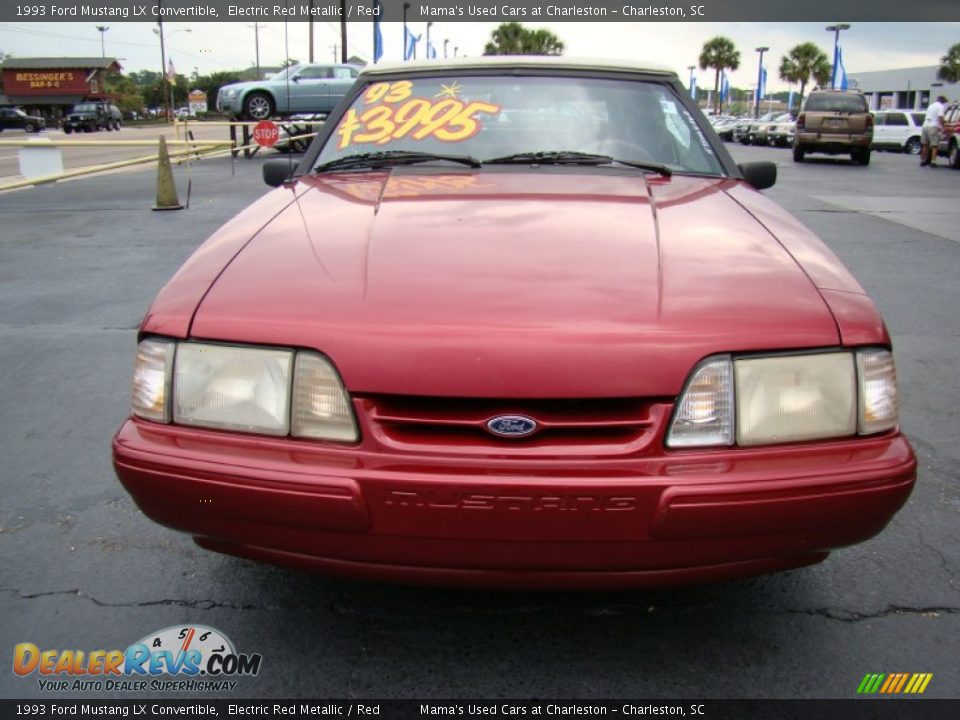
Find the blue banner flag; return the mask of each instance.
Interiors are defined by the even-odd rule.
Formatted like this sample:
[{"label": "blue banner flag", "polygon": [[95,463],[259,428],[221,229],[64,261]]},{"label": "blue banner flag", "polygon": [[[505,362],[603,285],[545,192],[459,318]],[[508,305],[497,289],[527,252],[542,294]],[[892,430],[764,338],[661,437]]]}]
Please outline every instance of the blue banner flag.
[{"label": "blue banner flag", "polygon": [[421,40],[421,35],[415,35],[409,31],[407,33],[407,46],[405,52],[405,59],[416,59],[416,44]]},{"label": "blue banner flag", "polygon": [[841,47],[837,46],[837,61],[834,86],[842,90],[848,90],[848,82],[843,63]]},{"label": "blue banner flag", "polygon": [[720,96],[721,102],[727,102],[729,99],[729,93],[730,89],[729,84],[729,80],[726,75],[725,71],[722,72],[721,81]]}]

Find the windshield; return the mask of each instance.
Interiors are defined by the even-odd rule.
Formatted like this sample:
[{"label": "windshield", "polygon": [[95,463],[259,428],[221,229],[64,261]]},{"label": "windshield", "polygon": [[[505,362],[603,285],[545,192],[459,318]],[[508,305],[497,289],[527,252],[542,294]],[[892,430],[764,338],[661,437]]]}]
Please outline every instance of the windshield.
[{"label": "windshield", "polygon": [[808,99],[804,110],[811,111],[844,112],[859,113],[868,111],[865,97],[859,94],[850,95],[824,93],[811,95]]},{"label": "windshield", "polygon": [[301,69],[302,66],[298,65],[291,65],[284,69],[277,72],[269,77],[270,81],[281,80],[286,79],[288,75],[292,75]]},{"label": "windshield", "polygon": [[73,107],[73,112],[96,112],[97,106],[94,104],[79,104]]},{"label": "windshield", "polygon": [[357,154],[398,151],[465,156],[484,162],[535,153],[570,157],[575,153],[601,155],[628,162],[661,164],[672,170],[721,175],[724,170],[700,128],[669,85],[652,82],[565,77],[515,77],[465,76],[421,78],[370,84],[353,102],[320,152],[317,166]]}]

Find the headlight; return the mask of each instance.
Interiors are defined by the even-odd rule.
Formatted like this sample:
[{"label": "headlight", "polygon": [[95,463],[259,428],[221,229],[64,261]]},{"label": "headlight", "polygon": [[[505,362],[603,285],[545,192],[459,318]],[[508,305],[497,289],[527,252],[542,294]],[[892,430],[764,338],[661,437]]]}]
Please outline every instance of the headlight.
[{"label": "headlight", "polygon": [[225,88],[221,90],[223,97],[230,98],[235,97],[239,92],[239,88]]},{"label": "headlight", "polygon": [[824,354],[743,359],[734,361],[737,403],[737,445],[757,445],[853,435],[856,431],[856,393],[853,357],[850,352]]},{"label": "headlight", "polygon": [[195,343],[180,343],[175,361],[173,422],[180,424],[280,435],[289,434],[289,392],[293,353],[285,350],[242,348]]},{"label": "headlight", "polygon": [[667,447],[674,448],[726,445],[754,446],[871,434],[895,428],[898,420],[896,376],[892,355],[888,350],[871,348],[855,351],[825,352],[808,354],[734,358],[723,356],[709,358],[696,367],[679,399],[666,440]]},{"label": "headlight", "polygon": [[134,368],[132,394],[132,409],[135,416],[159,422],[170,422],[168,398],[175,343],[168,341],[151,339],[140,342]]},{"label": "headlight", "polygon": [[318,353],[283,349],[232,346],[215,344],[149,339],[140,343],[134,373],[133,412],[137,417],[160,422],[282,436],[288,435],[345,442],[357,442],[359,436],[349,396],[332,364]]}]

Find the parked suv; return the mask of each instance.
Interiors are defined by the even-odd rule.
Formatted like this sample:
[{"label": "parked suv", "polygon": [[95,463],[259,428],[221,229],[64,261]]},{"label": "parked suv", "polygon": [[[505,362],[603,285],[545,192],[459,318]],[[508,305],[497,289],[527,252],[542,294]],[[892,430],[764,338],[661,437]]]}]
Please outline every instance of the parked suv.
[{"label": "parked suv", "polygon": [[939,146],[939,153],[948,158],[950,166],[955,169],[960,169],[960,103],[955,102],[946,106],[944,114],[944,129]]},{"label": "parked suv", "polygon": [[22,109],[11,107],[0,108],[0,131],[7,129],[22,129],[29,133],[38,132],[45,127],[45,121],[42,117],[26,114]]},{"label": "parked suv", "polygon": [[920,153],[921,139],[921,129],[923,124],[925,113],[921,112],[912,112],[905,110],[881,110],[874,113],[874,129],[872,147],[876,149],[882,149],[901,150],[915,156]]},{"label": "parked suv", "polygon": [[68,134],[74,131],[92,132],[100,129],[111,130],[119,130],[122,123],[122,115],[116,106],[105,102],[87,101],[75,105],[63,121],[63,131]]},{"label": "parked suv", "polygon": [[759,121],[751,127],[749,133],[749,144],[758,145],[766,145],[782,147],[789,147],[792,143],[795,132],[795,120],[790,112],[776,114],[768,121]]},{"label": "parked suv", "polygon": [[868,166],[870,158],[874,121],[863,94],[857,91],[821,90],[811,92],[798,118],[793,148],[793,158],[795,162],[803,162],[806,153],[822,153],[834,155],[849,153],[853,162]]}]

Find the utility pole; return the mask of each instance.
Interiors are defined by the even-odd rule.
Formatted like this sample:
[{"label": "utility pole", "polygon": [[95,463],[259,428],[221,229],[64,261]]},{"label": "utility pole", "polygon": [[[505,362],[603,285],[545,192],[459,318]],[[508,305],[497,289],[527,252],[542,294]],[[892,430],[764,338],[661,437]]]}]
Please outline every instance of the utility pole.
[{"label": "utility pole", "polygon": [[104,40],[105,32],[109,30],[109,26],[97,25],[96,28],[101,34],[101,42],[102,58],[105,58],[105,47]]},{"label": "utility pole", "polygon": [[763,81],[762,83],[763,65],[763,55],[771,48],[765,46],[755,48],[755,51],[759,53],[758,73],[755,108],[755,118],[758,118],[760,114],[761,92]]},{"label": "utility pole", "polygon": [[[167,79],[167,71],[165,53],[165,49],[162,18],[162,0],[157,0],[158,16],[158,32],[160,40],[161,58],[161,75],[160,73],[161,88],[165,90]],[[164,90],[162,94],[165,108],[165,117],[168,122],[170,119],[171,106],[167,104],[167,94]]]},{"label": "utility pole", "polygon": [[309,40],[308,59],[309,63],[314,63],[314,23],[313,18],[314,0],[310,0],[309,4],[310,14],[308,20],[308,36]]},{"label": "utility pole", "polygon": [[252,27],[255,31],[255,54],[256,76],[257,81],[261,80],[261,73],[259,49],[259,23],[255,23],[254,25],[247,27]]},{"label": "utility pole", "polygon": [[346,64],[348,59],[347,54],[347,37],[346,6],[346,0],[340,0],[340,9],[341,43],[341,62]]},{"label": "utility pole", "polygon": [[332,51],[333,62],[336,64],[338,60],[338,45],[336,44],[331,45]]},{"label": "utility pole", "polygon": [[824,29],[835,33],[834,46],[834,52],[831,83],[831,88],[836,90],[837,66],[837,49],[839,42],[839,35],[842,30],[850,29],[851,25],[849,24],[842,23],[834,25],[828,26]]}]

